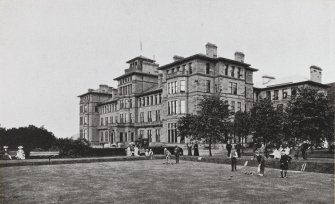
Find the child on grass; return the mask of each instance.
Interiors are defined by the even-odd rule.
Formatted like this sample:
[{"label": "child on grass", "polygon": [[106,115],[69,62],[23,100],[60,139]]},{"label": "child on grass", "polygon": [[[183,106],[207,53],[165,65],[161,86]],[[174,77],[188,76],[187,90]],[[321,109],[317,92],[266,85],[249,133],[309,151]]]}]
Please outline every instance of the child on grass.
[{"label": "child on grass", "polygon": [[166,149],[168,148],[164,148],[164,154],[166,158],[167,163],[165,164],[170,164],[171,157],[171,153]]},{"label": "child on grass", "polygon": [[257,175],[261,176],[264,176],[265,164],[265,160],[263,154],[262,156],[258,150],[256,153],[256,157],[258,164],[258,172],[259,174]]},{"label": "child on grass", "polygon": [[233,170],[237,171],[236,166],[238,155],[237,151],[236,150],[232,150],[230,155],[231,161],[232,171],[235,171]]},{"label": "child on grass", "polygon": [[287,178],[288,163],[290,162],[292,158],[288,155],[286,154],[285,150],[282,150],[281,155],[280,164],[280,168],[281,178],[285,178],[283,177]]}]

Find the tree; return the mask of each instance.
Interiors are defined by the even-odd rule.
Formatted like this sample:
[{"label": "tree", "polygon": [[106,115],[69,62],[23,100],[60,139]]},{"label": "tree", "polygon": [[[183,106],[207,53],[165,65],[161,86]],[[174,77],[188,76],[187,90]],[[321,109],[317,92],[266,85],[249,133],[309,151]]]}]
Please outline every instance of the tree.
[{"label": "tree", "polygon": [[27,127],[13,128],[5,130],[1,130],[0,137],[0,145],[2,146],[6,145],[10,148],[14,149],[21,145],[24,146],[24,150],[29,154],[30,150],[36,148],[49,149],[55,143],[56,139],[56,138],[52,132],[50,132],[42,127],[40,128],[36,127],[32,125],[30,125]]},{"label": "tree", "polygon": [[[235,113],[234,122],[233,122],[234,124],[235,132],[239,138],[239,142],[242,142],[242,147],[243,147],[243,140],[246,140],[246,137],[251,134],[252,126],[252,121],[250,112],[245,112],[239,111]],[[242,152],[243,152],[243,148],[242,148]]]},{"label": "tree", "polygon": [[291,96],[286,109],[286,125],[287,133],[288,137],[294,138],[298,138],[302,140],[307,140],[311,141],[312,145],[316,145],[320,143],[326,139],[331,143],[334,139],[334,133],[333,126],[334,114],[332,109],[328,106],[328,102],[326,96],[324,92],[318,89],[309,87],[299,87],[296,95]]},{"label": "tree", "polygon": [[178,134],[180,137],[180,141],[184,141],[186,137],[191,139],[195,133],[194,131],[195,129],[194,125],[197,119],[196,115],[188,114],[180,118],[179,119],[177,124],[177,128]]},{"label": "tree", "polygon": [[273,143],[277,143],[280,140],[281,136],[282,123],[281,110],[278,110],[274,108],[272,103],[270,99],[261,99],[260,101],[255,103],[251,111],[252,123],[252,128],[254,131],[254,139],[262,141],[266,146],[269,142]]},{"label": "tree", "polygon": [[211,147],[212,144],[218,141],[223,141],[224,137],[223,138],[223,134],[229,127],[230,116],[230,112],[228,106],[225,102],[221,100],[219,95],[213,95],[211,96],[205,96],[199,104],[200,110],[199,114],[196,116],[193,128],[195,134],[195,138],[200,139],[205,139],[209,144],[209,156],[212,156]]}]

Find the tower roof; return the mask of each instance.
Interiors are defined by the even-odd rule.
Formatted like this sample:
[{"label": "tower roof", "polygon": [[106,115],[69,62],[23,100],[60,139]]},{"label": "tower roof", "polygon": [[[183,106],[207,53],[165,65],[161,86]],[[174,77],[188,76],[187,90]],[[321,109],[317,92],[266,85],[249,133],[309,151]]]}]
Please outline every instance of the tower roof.
[{"label": "tower roof", "polygon": [[155,62],[155,60],[150,59],[141,55],[139,56],[138,56],[132,59],[127,61],[126,63],[130,63],[136,60],[141,59],[141,60],[151,62]]}]

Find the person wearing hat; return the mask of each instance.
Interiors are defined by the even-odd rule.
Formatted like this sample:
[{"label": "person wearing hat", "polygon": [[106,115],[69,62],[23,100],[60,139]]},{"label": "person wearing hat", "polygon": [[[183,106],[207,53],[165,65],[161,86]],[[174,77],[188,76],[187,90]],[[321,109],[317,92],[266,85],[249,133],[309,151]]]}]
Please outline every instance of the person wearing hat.
[{"label": "person wearing hat", "polygon": [[18,150],[15,157],[16,157],[16,159],[20,160],[24,160],[25,158],[25,154],[23,150],[23,146],[19,146],[18,149]]},{"label": "person wearing hat", "polygon": [[171,156],[171,154],[168,149],[167,151],[167,148],[164,148],[164,154],[166,158],[167,163],[165,164],[170,164]]},{"label": "person wearing hat", "polygon": [[288,163],[290,162],[292,158],[288,155],[287,155],[285,150],[282,150],[281,154],[280,163],[280,168],[281,178],[285,178],[283,177],[287,178]]},{"label": "person wearing hat", "polygon": [[176,164],[179,164],[179,159],[180,155],[181,151],[180,153],[180,149],[176,144],[174,151],[176,162]]},{"label": "person wearing hat", "polygon": [[261,155],[259,151],[256,151],[256,157],[258,164],[258,173],[259,173],[258,175],[260,176],[264,176],[265,164],[265,160],[263,155]]}]

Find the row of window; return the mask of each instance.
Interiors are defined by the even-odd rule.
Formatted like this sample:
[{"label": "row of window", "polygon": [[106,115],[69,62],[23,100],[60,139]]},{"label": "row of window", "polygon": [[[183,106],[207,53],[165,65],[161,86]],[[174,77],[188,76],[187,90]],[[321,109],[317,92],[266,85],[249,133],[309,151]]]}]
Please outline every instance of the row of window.
[{"label": "row of window", "polygon": [[[147,137],[145,137],[149,139],[149,142],[160,142],[160,129],[147,129]],[[139,130],[139,138],[144,138],[144,130]],[[155,135],[155,141],[153,141],[153,132]]]},{"label": "row of window", "polygon": [[[279,100],[279,90],[274,90],[273,93],[273,97],[271,97],[271,91],[266,91],[266,98],[273,100]],[[281,99],[287,99],[288,97],[288,89],[285,88],[281,90]],[[297,91],[296,92],[296,88],[291,88],[291,95],[296,95]]]},{"label": "row of window", "polygon": [[119,95],[128,95],[132,94],[132,84],[130,84],[119,88]]},{"label": "row of window", "polygon": [[[117,142],[115,138],[114,132],[112,131],[101,131],[100,134],[100,140],[99,138],[100,143],[109,143],[113,144],[113,143]],[[134,132],[129,132],[129,134],[126,132],[119,132],[119,138],[118,142],[125,142],[130,141],[128,142],[133,142],[135,141],[135,137]]]},{"label": "row of window", "polygon": [[[146,121],[145,120],[144,112],[140,112],[139,118],[139,122],[152,122],[153,121],[152,116],[152,111],[148,111],[147,114]],[[157,110],[153,113],[155,113],[155,121],[160,121],[161,119],[160,114],[160,110]]]},{"label": "row of window", "polygon": [[87,125],[88,123],[88,117],[86,116],[82,117],[80,117],[80,125]]},{"label": "row of window", "polygon": [[161,104],[161,94],[157,94],[157,95],[146,96],[138,98],[138,105],[139,107],[143,107],[153,105]]},{"label": "row of window", "polygon": [[173,101],[168,101],[168,115],[185,114],[186,112],[186,105],[185,100],[179,100],[181,101],[175,100],[171,100]]},{"label": "row of window", "polygon": [[188,68],[189,74],[192,74],[193,72],[192,63],[188,63],[188,67],[186,68],[187,65],[186,64],[179,66],[177,66],[177,67],[166,70],[167,75],[172,75],[180,71],[184,73]]},{"label": "row of window", "polygon": [[127,77],[126,77],[119,80],[120,85],[124,84],[125,83],[129,82],[133,79],[132,78],[131,76]]},{"label": "row of window", "polygon": [[[236,106],[235,101],[231,101],[230,106],[231,111],[233,112],[238,111],[242,111],[241,102],[237,102],[237,111],[235,106],[235,104]],[[228,101],[224,101],[227,103],[228,103]]]},{"label": "row of window", "polygon": [[108,124],[121,123],[133,123],[132,117],[132,113],[123,113],[125,114],[120,114],[118,119],[118,116],[114,116],[114,117],[112,116],[103,118],[102,116],[100,119],[100,125],[103,126],[105,125],[106,127]]},{"label": "row of window", "polygon": [[80,129],[80,138],[87,139],[88,140],[89,139],[88,136],[88,130],[86,129]]},{"label": "row of window", "polygon": [[88,105],[81,105],[80,108],[80,113],[87,113],[88,111]]},{"label": "row of window", "polygon": [[[168,85],[168,94],[173,94],[178,93],[178,84],[177,86],[178,82],[176,81],[172,81],[174,82],[169,82]],[[179,89],[180,93],[184,93],[185,91],[185,80],[180,80],[179,83]]]}]

